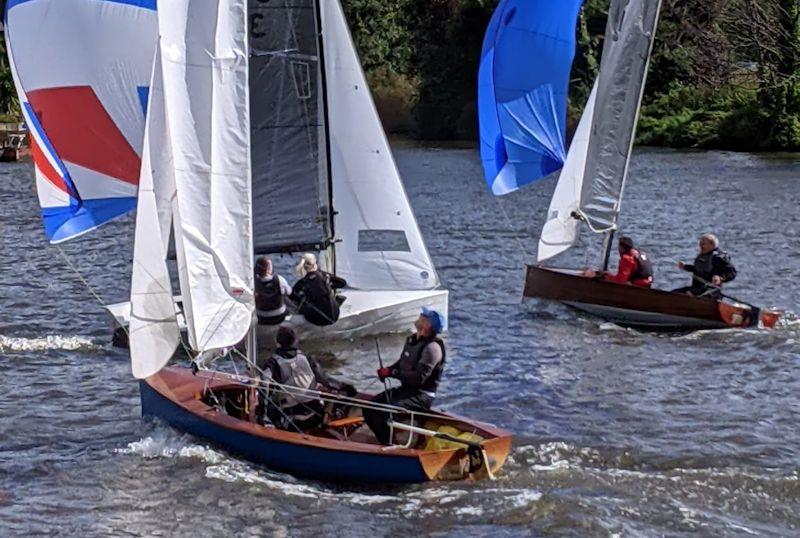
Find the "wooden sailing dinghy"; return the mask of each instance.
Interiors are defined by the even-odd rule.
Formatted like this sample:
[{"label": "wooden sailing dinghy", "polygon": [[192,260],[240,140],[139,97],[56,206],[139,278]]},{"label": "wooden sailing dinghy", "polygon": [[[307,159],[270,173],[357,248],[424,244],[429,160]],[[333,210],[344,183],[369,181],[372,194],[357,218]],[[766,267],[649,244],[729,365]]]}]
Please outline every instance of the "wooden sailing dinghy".
[{"label": "wooden sailing dinghy", "polygon": [[[565,159],[563,149],[564,119],[569,68],[574,52],[575,19],[580,2],[563,4],[561,16],[541,1],[525,4],[529,12],[517,12],[511,0],[501,3],[487,34],[483,50],[494,49],[494,56],[482,62],[481,107],[482,154],[486,178],[497,195],[539,179],[563,165],[539,241],[537,264],[528,266],[523,297],[556,300],[580,310],[626,326],[675,330],[776,325],[779,314],[727,299],[714,299],[622,285],[583,276],[583,271],[546,267],[542,264],[577,244],[582,223],[592,233],[604,235],[602,270],[606,272],[613,243],[660,6],[660,0],[611,0],[600,70]],[[519,52],[507,49],[520,46],[519,33],[507,31],[523,24],[532,37],[529,46],[535,53],[530,57],[548,56],[541,69],[518,61]],[[547,92],[549,99],[539,99],[541,92]],[[509,35],[508,44],[504,44],[504,35]]]},{"label": "wooden sailing dinghy", "polygon": [[[258,356],[253,277],[254,207],[251,194],[257,174],[251,174],[251,116],[250,81],[262,72],[246,59],[257,41],[248,40],[247,6],[271,12],[257,18],[292,36],[297,28],[283,28],[285,23],[310,25],[306,34],[313,39],[333,23],[346,33],[341,5],[333,0],[267,7],[243,0],[173,0],[158,5],[159,36],[147,118],[137,213],[131,288],[130,349],[133,373],[140,381],[143,414],[164,420],[177,428],[210,440],[231,451],[273,468],[319,479],[382,482],[415,482],[446,478],[466,478],[482,468],[490,475],[502,466],[510,450],[511,434],[491,426],[444,414],[415,414],[426,422],[400,422],[400,409],[394,408],[393,428],[415,434],[407,446],[380,446],[354,416],[343,422],[329,422],[321,430],[289,432],[256,424],[250,411],[256,388],[262,383],[256,376],[236,377],[217,371],[165,368],[182,338],[178,315],[186,329],[186,346],[197,363],[211,364],[245,340],[249,369],[255,372]],[[166,255],[170,236],[174,237],[182,305],[179,313],[175,307]],[[303,80],[313,56],[299,55],[284,66]],[[282,46],[263,50],[280,55],[287,52]],[[455,443],[445,446],[427,442],[427,438]],[[356,409],[379,405],[361,400]],[[369,173],[368,162],[365,169],[351,169],[353,174]],[[455,428],[451,433],[440,431],[444,427]]]},{"label": "wooden sailing dinghy", "polygon": [[447,414],[438,414],[424,419],[424,429],[432,434],[445,430],[451,435],[457,432],[483,448],[480,455],[470,453],[468,445],[450,441],[438,442],[431,436],[417,436],[410,448],[399,445],[381,446],[368,432],[358,416],[332,422],[313,431],[302,433],[282,430],[252,422],[245,411],[254,387],[247,380],[226,374],[202,372],[195,376],[188,368],[168,367],[140,382],[143,415],[162,419],[174,427],[210,441],[257,463],[295,475],[321,480],[342,482],[407,483],[482,477],[498,472],[508,456],[513,438],[511,433],[491,425]]},{"label": "wooden sailing dinghy", "polygon": [[677,331],[700,329],[711,329],[731,327],[774,326],[778,319],[777,315],[770,311],[763,311],[741,303],[715,299],[615,283],[584,276],[581,271],[548,268],[532,265],[527,268],[524,296],[558,301],[586,313],[600,317],[626,327]]}]

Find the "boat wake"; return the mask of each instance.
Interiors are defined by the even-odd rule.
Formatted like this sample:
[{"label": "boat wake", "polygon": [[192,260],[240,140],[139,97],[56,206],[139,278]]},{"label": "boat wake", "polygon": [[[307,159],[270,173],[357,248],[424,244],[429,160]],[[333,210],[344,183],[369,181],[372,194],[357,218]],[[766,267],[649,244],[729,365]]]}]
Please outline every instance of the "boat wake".
[{"label": "boat wake", "polygon": [[191,436],[178,434],[165,428],[159,427],[148,436],[128,444],[125,448],[116,450],[116,453],[136,455],[147,459],[170,458],[183,458],[196,460],[205,465],[205,477],[229,482],[259,485],[287,496],[350,502],[356,505],[372,505],[384,503],[397,503],[398,497],[387,495],[376,495],[352,493],[343,493],[310,483],[303,483],[289,475],[272,472],[237,459],[208,446],[196,443]]},{"label": "boat wake", "polygon": [[389,515],[396,514],[398,510],[409,518],[425,518],[445,512],[465,518],[479,518],[489,513],[495,516],[528,508],[542,498],[542,492],[510,482],[506,476],[497,481],[461,482],[442,482],[415,486],[397,487],[388,485],[355,487],[351,490],[277,473],[238,459],[201,443],[189,435],[182,435],[167,427],[157,426],[145,438],[129,443],[126,447],[115,450],[116,454],[132,455],[147,459],[193,459],[205,467],[205,477],[212,479],[264,488],[270,493],[334,504],[344,504],[356,509],[362,508]]},{"label": "boat wake", "polygon": [[71,336],[49,335],[42,337],[29,338],[19,337],[11,337],[0,335],[0,353],[31,351],[64,350],[70,351],[81,350],[95,351],[103,347],[91,338],[84,336]]}]

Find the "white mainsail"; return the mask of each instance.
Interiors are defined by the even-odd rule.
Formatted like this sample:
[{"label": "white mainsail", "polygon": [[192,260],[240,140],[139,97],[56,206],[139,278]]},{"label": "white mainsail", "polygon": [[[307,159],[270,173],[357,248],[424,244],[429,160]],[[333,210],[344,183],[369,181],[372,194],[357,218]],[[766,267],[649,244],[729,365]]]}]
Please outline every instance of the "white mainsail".
[{"label": "white mainsail", "polygon": [[334,224],[336,261],[336,273],[347,280],[350,288],[369,290],[425,290],[438,287],[439,281],[408,200],[364,75],[339,0],[321,1],[322,28],[328,101],[333,203],[336,213]]},{"label": "white mainsail", "polygon": [[595,105],[597,84],[595,82],[573,138],[563,167],[561,172],[548,210],[547,219],[540,235],[537,258],[539,263],[559,254],[574,246],[579,237],[580,221],[573,217],[573,213],[579,210],[592,123]]},{"label": "white mainsail", "polygon": [[[146,374],[152,366],[165,363],[169,356],[160,355],[168,346],[158,346],[159,355],[145,363],[139,352],[142,339],[155,332],[169,339],[169,331],[152,325],[166,326],[166,303],[160,299],[166,267],[163,229],[154,234],[155,222],[146,223],[158,213],[157,193],[164,187],[157,182],[166,178],[174,179],[173,224],[184,310],[190,343],[194,350],[201,352],[233,346],[241,341],[251,326],[253,310],[252,217],[249,154],[248,71],[246,49],[246,8],[244,0],[223,0],[209,1],[173,0],[161,5],[158,15],[161,39],[159,43],[164,121],[149,121],[147,136],[162,137],[164,154],[157,157],[152,154],[155,147],[150,143],[148,160],[152,168],[153,194],[144,194],[145,212],[137,222],[137,231],[134,263],[140,270],[132,288],[132,307],[137,317],[137,331],[131,333],[131,347],[138,352],[132,357],[135,373]],[[147,289],[159,288],[157,304],[146,305]],[[161,245],[144,247],[148,240]],[[151,322],[146,317],[152,313],[157,314]],[[149,280],[141,275],[150,269]]]}]

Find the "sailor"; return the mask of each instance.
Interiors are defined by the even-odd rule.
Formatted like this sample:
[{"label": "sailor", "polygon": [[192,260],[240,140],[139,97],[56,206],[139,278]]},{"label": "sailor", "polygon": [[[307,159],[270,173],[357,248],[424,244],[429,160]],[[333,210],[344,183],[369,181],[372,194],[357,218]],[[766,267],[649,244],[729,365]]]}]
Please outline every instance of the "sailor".
[{"label": "sailor", "polygon": [[283,297],[287,297],[292,293],[292,288],[282,276],[273,274],[272,262],[268,257],[262,256],[257,259],[255,265],[255,293],[256,311],[259,324],[276,325],[283,322],[286,316],[286,306]]},{"label": "sailor", "polygon": [[[402,407],[410,410],[427,411],[432,406],[445,364],[445,345],[438,335],[444,328],[444,318],[434,310],[424,308],[415,323],[416,332],[407,338],[399,360],[389,367],[380,368],[377,372],[378,376],[382,381],[389,377],[400,380],[400,386],[374,396],[373,402]],[[390,444],[390,429],[387,423],[389,416],[386,412],[365,408],[363,412],[365,421],[381,444]]]},{"label": "sailor", "polygon": [[272,357],[266,361],[264,369],[270,376],[275,385],[270,384],[267,393],[260,396],[262,400],[259,415],[263,416],[264,407],[267,416],[274,425],[280,429],[305,431],[319,426],[323,422],[325,409],[324,403],[320,397],[319,391],[323,390],[328,392],[345,394],[352,397],[357,394],[355,387],[326,376],[315,360],[306,356],[298,347],[298,341],[293,328],[282,326],[277,330],[276,339],[277,349]]},{"label": "sailor", "polygon": [[715,235],[709,233],[700,237],[699,242],[700,253],[695,259],[693,264],[686,264],[681,261],[677,263],[678,268],[693,273],[693,279],[690,286],[679,288],[674,292],[686,293],[698,296],[709,296],[718,299],[721,295],[720,287],[723,283],[731,281],[736,277],[737,273],[727,253],[719,249],[719,240]]},{"label": "sailor", "polygon": [[[620,257],[617,274],[603,273],[599,276],[603,280],[620,284],[631,284],[635,286],[649,288],[652,284],[654,275],[652,265],[648,255],[646,253],[635,247],[633,240],[627,236],[621,236],[618,241],[618,250]],[[598,275],[593,271],[587,271],[585,276],[594,277]]]},{"label": "sailor", "polygon": [[303,315],[306,320],[314,325],[321,326],[331,325],[339,319],[340,311],[340,306],[344,300],[343,296],[337,295],[336,290],[346,287],[346,280],[318,269],[315,254],[305,253],[296,267],[296,271],[300,278],[294,285],[290,298],[297,306],[298,312]]}]

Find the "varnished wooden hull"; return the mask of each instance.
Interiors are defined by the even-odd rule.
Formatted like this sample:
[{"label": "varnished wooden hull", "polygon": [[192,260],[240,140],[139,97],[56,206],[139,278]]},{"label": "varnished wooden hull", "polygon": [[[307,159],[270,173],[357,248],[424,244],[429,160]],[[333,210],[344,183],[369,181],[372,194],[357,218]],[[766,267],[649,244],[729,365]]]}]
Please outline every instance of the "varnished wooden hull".
[{"label": "varnished wooden hull", "polygon": [[[246,386],[244,382],[226,374],[216,374],[213,380],[193,375],[189,369],[169,367],[140,383],[143,416],[156,417],[183,431],[206,439],[246,458],[274,469],[319,480],[360,483],[410,483],[441,479],[465,478],[470,475],[463,473],[466,451],[462,448],[432,451],[381,446],[376,444],[341,440],[280,430],[233,417],[203,402],[199,397],[206,387],[212,390]],[[441,416],[468,431],[474,431],[486,439],[483,443],[492,472],[498,471],[504,463],[510,450],[513,437],[511,433],[493,426],[450,415]]]},{"label": "varnished wooden hull", "polygon": [[[552,269],[528,265],[524,292],[524,296],[558,301],[583,311],[625,326],[650,329],[673,330],[713,329],[733,326],[722,314],[719,301],[713,299],[613,283],[586,277],[574,271]],[[747,315],[748,309],[741,307],[741,315]]]}]

